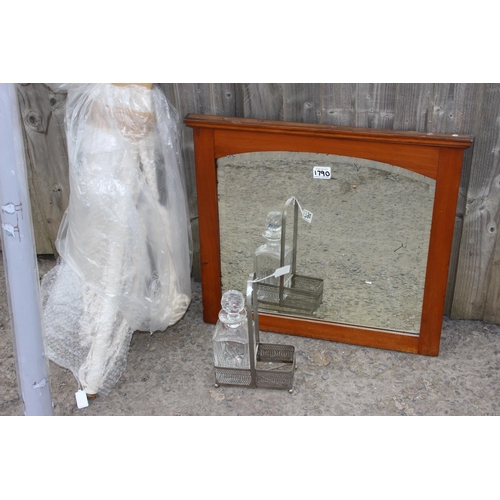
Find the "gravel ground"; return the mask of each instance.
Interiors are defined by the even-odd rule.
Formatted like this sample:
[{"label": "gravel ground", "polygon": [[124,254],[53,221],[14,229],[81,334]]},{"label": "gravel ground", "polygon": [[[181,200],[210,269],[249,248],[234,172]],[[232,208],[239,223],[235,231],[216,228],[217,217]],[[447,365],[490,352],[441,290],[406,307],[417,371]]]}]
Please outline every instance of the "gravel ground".
[{"label": "gravel ground", "polygon": [[[51,392],[55,415],[64,416],[102,415],[226,416],[277,415],[301,416],[370,415],[500,415],[500,326],[474,321],[458,321],[444,318],[440,356],[435,358],[348,345],[320,340],[262,332],[260,341],[294,345],[297,353],[297,365],[293,392],[214,386],[211,338],[214,326],[202,322],[201,285],[193,282],[193,301],[184,318],[164,333],[150,335],[146,333],[135,333],[130,347],[127,369],[109,397],[98,397],[86,408],[77,410],[74,394],[78,387],[70,372],[50,363]],[[22,415],[17,386],[8,307],[2,266],[0,309],[0,416]],[[39,270],[41,276],[54,264],[53,260],[39,258]]]}]

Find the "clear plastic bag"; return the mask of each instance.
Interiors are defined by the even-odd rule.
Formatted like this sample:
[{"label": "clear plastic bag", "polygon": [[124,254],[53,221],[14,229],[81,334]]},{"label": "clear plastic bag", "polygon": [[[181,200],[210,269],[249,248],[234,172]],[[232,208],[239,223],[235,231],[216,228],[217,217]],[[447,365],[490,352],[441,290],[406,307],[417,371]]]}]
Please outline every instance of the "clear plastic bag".
[{"label": "clear plastic bag", "polygon": [[132,331],[163,331],[182,317],[191,301],[191,279],[192,245],[186,191],[179,145],[179,121],[177,113],[170,105],[159,87],[149,88],[140,84],[121,85],[109,84],[49,84],[53,90],[67,90],[66,126],[70,172],[70,201],[59,230],[56,246],[61,258],[58,264],[43,280],[42,287],[45,327],[49,358],[72,371],[88,393],[108,393],[124,369]]}]

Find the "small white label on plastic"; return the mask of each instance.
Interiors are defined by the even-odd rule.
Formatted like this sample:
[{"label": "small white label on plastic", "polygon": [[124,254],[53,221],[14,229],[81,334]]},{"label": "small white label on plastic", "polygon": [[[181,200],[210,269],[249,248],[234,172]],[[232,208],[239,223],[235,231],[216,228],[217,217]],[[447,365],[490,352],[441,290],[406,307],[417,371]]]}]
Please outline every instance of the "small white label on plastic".
[{"label": "small white label on plastic", "polygon": [[9,223],[3,223],[2,226],[8,237],[15,237],[15,229],[13,225]]},{"label": "small white label on plastic", "polygon": [[47,384],[47,383],[46,379],[42,379],[41,381],[37,383],[35,382],[32,386],[33,389],[37,389],[44,388]]},{"label": "small white label on plastic", "polygon": [[304,209],[303,211],[302,209],[302,217],[306,222],[311,223],[313,215],[312,212],[309,211]]},{"label": "small white label on plastic", "polygon": [[84,390],[80,390],[75,393],[75,394],[77,405],[78,408],[81,409],[89,406],[87,395]]},{"label": "small white label on plastic", "polygon": [[313,178],[317,179],[330,180],[331,178],[331,167],[314,166],[313,169]]},{"label": "small white label on plastic", "polygon": [[274,277],[278,277],[286,274],[290,272],[290,265],[286,265],[277,269],[274,274]]},{"label": "small white label on plastic", "polygon": [[2,211],[3,211],[8,214],[14,214],[16,209],[15,210],[15,206],[13,203],[9,203],[5,205],[4,205],[1,207]]}]

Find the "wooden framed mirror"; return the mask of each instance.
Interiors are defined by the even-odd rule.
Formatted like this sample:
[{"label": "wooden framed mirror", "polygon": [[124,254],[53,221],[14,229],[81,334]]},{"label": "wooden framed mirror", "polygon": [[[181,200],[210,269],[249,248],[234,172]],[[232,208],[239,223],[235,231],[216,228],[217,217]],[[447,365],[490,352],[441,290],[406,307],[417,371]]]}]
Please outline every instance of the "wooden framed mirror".
[{"label": "wooden framed mirror", "polygon": [[[229,288],[243,289],[253,266],[252,255],[264,227],[266,212],[280,208],[289,196],[295,196],[304,207],[315,214],[312,223],[301,228],[298,262],[307,272],[325,279],[323,303],[313,314],[305,314],[259,311],[260,330],[434,356],[438,356],[457,199],[464,152],[472,143],[472,136],[371,129],[190,114],[185,119],[186,125],[193,128],[198,204],[203,313],[204,322],[216,324],[222,293]],[[328,167],[332,177],[328,181],[314,179],[313,170],[316,166]]]}]

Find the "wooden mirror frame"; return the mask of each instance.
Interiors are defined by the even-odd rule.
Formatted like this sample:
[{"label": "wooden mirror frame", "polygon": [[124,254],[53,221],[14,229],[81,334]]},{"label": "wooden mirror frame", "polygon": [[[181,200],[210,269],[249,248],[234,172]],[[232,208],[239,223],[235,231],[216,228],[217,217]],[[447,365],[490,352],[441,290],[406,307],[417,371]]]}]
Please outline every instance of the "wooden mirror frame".
[{"label": "wooden mirror frame", "polygon": [[[185,124],[193,129],[198,208],[203,314],[204,322],[217,323],[221,297],[221,266],[217,182],[217,159],[230,155],[253,152],[280,151],[331,154],[367,159],[398,166],[434,179],[436,184],[419,335],[389,330],[352,325],[320,320],[259,312],[260,330],[309,337],[345,343],[434,356],[438,356],[456,209],[464,151],[473,142],[470,135],[424,133],[350,127],[191,114],[184,119]],[[242,283],[248,278],[242,275]]]}]

